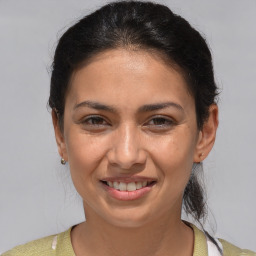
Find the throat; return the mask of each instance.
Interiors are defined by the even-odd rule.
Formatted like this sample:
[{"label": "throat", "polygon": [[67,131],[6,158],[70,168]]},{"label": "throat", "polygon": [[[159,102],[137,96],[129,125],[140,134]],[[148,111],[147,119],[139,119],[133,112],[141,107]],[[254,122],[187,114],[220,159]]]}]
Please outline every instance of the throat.
[{"label": "throat", "polygon": [[86,225],[86,221],[74,227],[71,232],[71,239],[73,248],[76,256],[81,256],[85,255],[92,256],[96,255],[113,256],[131,256],[129,255],[138,256],[164,256],[168,255],[185,256],[193,256],[194,240],[194,234],[192,229],[186,225],[185,225],[184,229],[171,232],[166,232],[166,230],[156,229],[154,227],[150,228],[125,228],[113,227],[107,230],[104,228],[100,230],[98,229],[91,230],[90,225]]}]

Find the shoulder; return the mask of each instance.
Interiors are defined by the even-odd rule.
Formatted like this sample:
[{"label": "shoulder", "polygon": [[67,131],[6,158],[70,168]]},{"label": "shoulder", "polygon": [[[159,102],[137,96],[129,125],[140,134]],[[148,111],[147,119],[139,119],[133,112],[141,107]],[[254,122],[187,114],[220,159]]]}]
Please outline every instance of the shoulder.
[{"label": "shoulder", "polygon": [[256,253],[252,251],[238,248],[238,247],[222,239],[218,239],[221,243],[223,247],[223,256],[256,256]]},{"label": "shoulder", "polygon": [[53,249],[52,248],[52,244],[54,237],[54,235],[32,241],[25,244],[14,247],[12,250],[6,252],[1,256],[22,256],[22,255],[26,256],[30,256],[34,255],[34,256],[38,255],[43,256],[50,256],[55,254],[52,254]]},{"label": "shoulder", "polygon": [[[256,256],[255,252],[249,250],[241,249],[238,247],[230,243],[223,239],[217,239],[212,237],[205,231],[203,231],[194,225],[190,223],[186,222],[190,226],[193,228],[194,232],[194,256],[209,255],[219,255],[219,253],[215,254],[214,252],[210,254],[206,252],[211,250],[211,243],[207,243],[209,242],[207,238],[207,237],[211,237],[220,248],[222,247],[223,251],[223,256]],[[215,245],[214,244],[214,248],[217,248]]]},{"label": "shoulder", "polygon": [[69,255],[73,255],[72,247],[70,237],[70,233],[71,227],[70,229],[64,232],[54,235],[49,236],[36,240],[26,243],[27,244],[17,246],[10,250],[2,254],[1,256],[44,256]]}]

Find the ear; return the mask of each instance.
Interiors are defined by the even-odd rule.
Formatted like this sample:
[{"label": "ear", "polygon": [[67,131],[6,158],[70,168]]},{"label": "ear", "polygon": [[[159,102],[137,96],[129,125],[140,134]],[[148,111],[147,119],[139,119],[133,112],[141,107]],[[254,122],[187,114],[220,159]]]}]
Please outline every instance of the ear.
[{"label": "ear", "polygon": [[56,141],[58,149],[59,154],[67,163],[68,159],[67,152],[65,141],[64,139],[63,132],[61,130],[58,119],[58,115],[57,115],[56,111],[52,110],[52,120],[54,128]]},{"label": "ear", "polygon": [[218,127],[218,107],[216,104],[212,104],[209,109],[209,116],[207,120],[204,124],[202,128],[199,132],[199,134],[196,148],[194,156],[194,162],[202,162],[207,156],[210,152],[214,144],[216,136],[216,132]]}]

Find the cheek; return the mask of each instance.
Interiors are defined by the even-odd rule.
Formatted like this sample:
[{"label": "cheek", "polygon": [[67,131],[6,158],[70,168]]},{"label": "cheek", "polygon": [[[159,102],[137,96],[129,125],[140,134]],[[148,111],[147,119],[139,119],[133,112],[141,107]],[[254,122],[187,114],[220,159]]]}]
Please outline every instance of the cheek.
[{"label": "cheek", "polygon": [[[66,139],[68,158],[70,169],[71,174],[74,184],[78,191],[82,189],[86,186],[90,186],[90,184],[96,180],[95,177],[99,172],[95,172],[99,166],[101,162],[105,155],[107,149],[104,146],[104,139],[96,137],[92,137],[80,132],[75,132],[70,131]],[[82,187],[79,189],[80,185]]]},{"label": "cheek", "polygon": [[195,140],[193,136],[189,132],[184,129],[184,131],[175,132],[169,136],[166,136],[156,142],[151,141],[151,145],[158,145],[151,148],[153,153],[152,152],[152,157],[154,161],[160,165],[162,165],[166,174],[172,171],[175,172],[175,170],[181,170],[185,171],[191,167],[193,163],[193,158],[195,147]]},{"label": "cheek", "polygon": [[188,181],[189,180],[193,164],[193,158],[195,147],[195,138],[185,129],[179,131],[171,136],[167,137],[157,143],[158,147],[154,148],[154,153],[151,155],[154,156],[153,162],[158,170],[159,178],[160,182],[163,189],[161,193],[162,198],[169,202],[169,208],[172,204],[178,198],[182,198],[183,193]]}]

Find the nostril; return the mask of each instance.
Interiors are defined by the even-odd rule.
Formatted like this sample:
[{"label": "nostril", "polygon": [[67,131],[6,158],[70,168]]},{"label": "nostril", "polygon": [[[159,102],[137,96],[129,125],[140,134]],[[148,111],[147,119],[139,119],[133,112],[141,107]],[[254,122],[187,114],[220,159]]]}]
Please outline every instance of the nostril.
[{"label": "nostril", "polygon": [[121,129],[116,138],[113,138],[113,140],[107,153],[106,152],[106,156],[110,164],[114,166],[116,165],[121,169],[126,170],[130,170],[133,166],[138,164],[141,165],[145,163],[147,158],[146,153],[143,148],[142,149],[136,134],[135,135],[134,127],[126,126],[128,125],[123,125],[122,129]]},{"label": "nostril", "polygon": [[138,153],[133,155],[131,154],[122,154],[119,152],[115,152],[111,151],[113,152],[109,152],[107,156],[108,160],[111,165],[112,166],[116,166],[123,170],[128,170],[130,171],[132,169],[141,169],[141,167],[145,165],[147,158],[146,154],[142,152],[136,152]]}]

